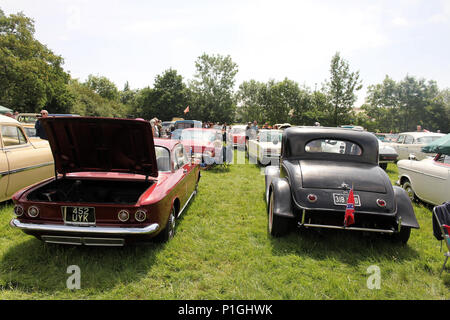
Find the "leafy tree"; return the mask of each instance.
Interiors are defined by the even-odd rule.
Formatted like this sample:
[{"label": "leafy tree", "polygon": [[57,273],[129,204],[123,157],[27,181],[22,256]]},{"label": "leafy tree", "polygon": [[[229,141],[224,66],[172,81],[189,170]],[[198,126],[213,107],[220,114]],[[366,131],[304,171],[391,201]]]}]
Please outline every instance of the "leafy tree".
[{"label": "leafy tree", "polygon": [[189,118],[189,113],[185,115],[182,113],[189,104],[190,95],[181,75],[178,75],[177,71],[172,69],[168,69],[161,75],[156,76],[153,88],[148,87],[139,91],[136,96],[136,101],[137,111],[140,116],[146,119],[150,119],[156,117],[162,120],[170,120],[174,117],[182,117]]},{"label": "leafy tree", "polygon": [[126,106],[118,101],[110,100],[103,97],[85,85],[80,83],[76,80],[72,80],[69,85],[71,93],[75,98],[75,101],[70,112],[85,116],[115,117],[126,117],[130,111]]},{"label": "leafy tree", "polygon": [[359,76],[359,71],[354,72],[350,72],[350,70],[348,62],[341,58],[338,52],[332,57],[330,71],[331,75],[330,80],[325,82],[325,90],[329,98],[329,100],[334,109],[334,125],[337,126],[342,123],[346,123],[350,121],[349,113],[357,99],[355,91],[360,90],[362,86]]},{"label": "leafy tree", "polygon": [[230,56],[212,55],[203,54],[196,60],[195,64],[197,71],[189,85],[192,92],[192,104],[189,115],[190,117],[205,121],[224,122],[231,122],[234,118],[236,105],[233,93],[233,87],[235,82],[234,78],[238,71],[237,64],[233,62]]},{"label": "leafy tree", "polygon": [[265,121],[264,107],[263,106],[264,102],[262,100],[265,92],[267,88],[265,83],[260,82],[253,80],[248,81],[244,81],[240,86],[236,94],[237,105],[236,112],[237,112],[236,116],[239,122],[251,122],[255,120],[259,123]]},{"label": "leafy tree", "polygon": [[103,76],[95,76],[91,74],[88,78],[84,85],[91,89],[102,97],[109,100],[118,101],[119,99],[119,92],[115,84],[107,78]]},{"label": "leafy tree", "polygon": [[303,93],[296,82],[295,82],[286,78],[280,82],[275,82],[272,80],[268,82],[268,89],[265,96],[265,111],[266,121],[273,124],[278,123],[292,122],[292,117],[296,117],[297,121],[302,121],[302,112],[306,109],[304,104]]},{"label": "leafy tree", "polygon": [[24,112],[36,112],[47,105],[50,112],[67,112],[73,102],[73,98],[68,91],[67,85],[70,77],[62,68],[63,60],[61,56],[56,55],[49,49],[34,38],[34,21],[21,13],[5,16],[2,10],[0,14],[0,104]]},{"label": "leafy tree", "polygon": [[430,130],[435,130],[448,131],[449,113],[444,93],[440,91],[435,81],[428,81],[407,75],[402,81],[396,82],[387,76],[381,84],[373,85],[368,87],[368,95],[366,99],[367,103],[363,108],[368,116],[377,124],[377,130],[388,132],[393,131],[395,132],[416,130],[416,126],[419,125]]}]

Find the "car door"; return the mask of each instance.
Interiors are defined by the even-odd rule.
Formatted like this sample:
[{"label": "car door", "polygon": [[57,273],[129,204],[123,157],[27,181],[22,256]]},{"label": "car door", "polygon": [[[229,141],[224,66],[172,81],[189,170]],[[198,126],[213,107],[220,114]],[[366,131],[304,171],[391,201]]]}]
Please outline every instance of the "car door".
[{"label": "car door", "polygon": [[427,171],[429,183],[425,195],[426,199],[435,204],[438,205],[450,199],[449,179],[450,177],[450,156],[442,155],[434,161],[432,161],[432,165],[430,165]]},{"label": "car door", "polygon": [[427,202],[435,204],[439,204],[447,200],[448,196],[450,196],[450,192],[447,186],[449,178],[450,164],[444,163],[445,157],[443,154],[438,160],[425,160],[419,161],[411,160],[411,166],[412,172],[411,177],[413,189],[419,198]]},{"label": "car door", "polygon": [[25,187],[45,179],[54,175],[53,157],[50,148],[34,148],[20,127],[13,124],[3,124],[1,127],[1,135],[3,150],[7,160],[9,177],[6,189],[5,197],[9,198],[17,191]]},{"label": "car door", "polygon": [[414,153],[415,150],[414,145],[414,137],[410,135],[406,135],[405,137],[404,144],[404,158],[408,158],[411,153]]},{"label": "car door", "polygon": [[406,146],[404,143],[406,136],[407,135],[399,135],[397,142],[394,147],[395,147],[399,156],[398,157],[399,161],[401,159],[406,159],[408,158],[407,153]]},{"label": "car door", "polygon": [[0,158],[0,201],[2,201],[6,200],[6,196],[9,177],[9,167],[8,160],[7,158],[5,149],[1,145]]},{"label": "car door", "polygon": [[188,195],[187,184],[189,170],[187,167],[187,158],[186,153],[182,144],[179,144],[174,148],[173,153],[173,163],[177,184],[178,195],[180,199],[180,203],[181,205],[180,209],[183,208],[187,200]]}]

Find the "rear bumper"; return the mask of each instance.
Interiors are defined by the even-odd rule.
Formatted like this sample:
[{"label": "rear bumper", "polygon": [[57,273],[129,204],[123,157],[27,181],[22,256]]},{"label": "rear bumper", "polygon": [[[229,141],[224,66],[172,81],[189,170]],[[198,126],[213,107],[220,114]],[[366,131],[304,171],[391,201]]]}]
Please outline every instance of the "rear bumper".
[{"label": "rear bumper", "polygon": [[54,243],[96,245],[115,246],[124,244],[126,237],[150,236],[159,230],[160,228],[159,224],[155,223],[142,228],[130,228],[108,227],[88,226],[84,227],[80,226],[60,225],[25,223],[20,222],[19,220],[14,218],[10,222],[11,227],[20,229],[26,233],[38,236],[45,242]]}]

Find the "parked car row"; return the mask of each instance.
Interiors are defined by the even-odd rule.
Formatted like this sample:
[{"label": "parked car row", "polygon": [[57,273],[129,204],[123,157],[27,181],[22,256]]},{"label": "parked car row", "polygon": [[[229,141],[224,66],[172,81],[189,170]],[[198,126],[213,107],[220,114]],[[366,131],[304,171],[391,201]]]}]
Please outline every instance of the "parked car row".
[{"label": "parked car row", "polygon": [[[184,212],[196,193],[200,177],[200,163],[212,164],[223,149],[222,130],[191,127],[172,132],[172,139],[153,138],[151,123],[145,120],[84,117],[49,117],[41,120],[48,135],[49,141],[29,139],[18,121],[3,116],[1,132],[3,156],[6,160],[2,180],[5,200],[12,195],[15,217],[9,224],[48,243],[83,245],[121,246],[131,242],[155,239],[166,242],[173,237],[177,218]],[[416,197],[434,204],[449,197],[450,160],[448,155],[440,154],[433,159],[398,161],[400,186],[393,186],[382,164],[398,159],[394,148],[383,144],[374,134],[351,128],[287,127],[283,130],[260,130],[250,138],[244,130],[244,140],[249,157],[265,165],[265,182],[269,233],[274,236],[283,236],[293,227],[342,229],[387,234],[394,240],[407,243],[412,229],[419,228],[411,202]],[[242,134],[241,126],[228,134],[228,142],[238,146],[243,140],[233,138]],[[11,163],[25,158],[36,162],[12,168]],[[432,178],[440,180],[419,186],[415,180]],[[355,213],[349,224],[347,218],[350,209]],[[428,178],[416,178],[419,172]],[[33,176],[23,175],[33,172]]]}]

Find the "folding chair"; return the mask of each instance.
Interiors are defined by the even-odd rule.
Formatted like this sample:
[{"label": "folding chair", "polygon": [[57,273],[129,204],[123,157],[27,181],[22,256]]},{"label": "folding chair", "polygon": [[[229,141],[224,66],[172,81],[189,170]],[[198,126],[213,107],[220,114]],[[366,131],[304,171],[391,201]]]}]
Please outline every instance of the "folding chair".
[{"label": "folding chair", "polygon": [[445,240],[447,247],[447,252],[443,254],[445,255],[445,260],[439,275],[440,277],[445,267],[447,261],[450,256],[450,202],[447,202],[439,206],[435,206],[433,209],[433,231],[434,235],[437,240]]}]

